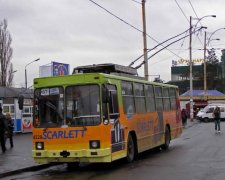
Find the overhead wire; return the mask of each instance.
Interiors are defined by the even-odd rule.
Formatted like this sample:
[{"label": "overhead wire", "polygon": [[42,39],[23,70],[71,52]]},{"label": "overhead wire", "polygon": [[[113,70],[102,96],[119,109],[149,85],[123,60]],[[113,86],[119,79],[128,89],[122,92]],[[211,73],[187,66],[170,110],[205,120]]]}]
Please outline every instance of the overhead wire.
[{"label": "overhead wire", "polygon": [[[193,5],[190,0],[188,0],[191,7],[196,17],[199,19],[198,15],[197,14]],[[201,22],[199,22],[201,26],[202,26]]]},{"label": "overhead wire", "polygon": [[[194,13],[198,20],[199,18],[196,11],[195,10],[195,9],[191,1],[192,0],[188,0],[189,3]],[[200,43],[203,45],[203,44],[198,35],[197,33],[197,37]],[[199,21],[199,22],[202,27],[201,21]]]},{"label": "overhead wire", "polygon": [[[99,4],[92,0],[88,0],[105,11],[117,19],[126,24],[132,28],[142,33],[144,33],[143,31],[131,24],[121,18],[108,10]],[[159,42],[155,39],[146,33],[146,36],[153,40],[154,41],[159,44]],[[181,57],[169,49],[166,48],[166,50],[167,50],[176,56],[180,58],[183,58]],[[160,46],[164,47],[163,45]]]},{"label": "overhead wire", "polygon": [[[180,5],[177,0],[174,0],[180,10],[184,16],[188,23],[190,23],[190,21],[187,17],[184,11]],[[188,0],[191,7],[195,14],[198,19],[199,19],[197,14],[195,10],[193,5],[190,0]],[[200,43],[203,45],[203,44],[198,35],[199,34],[196,35]],[[200,22],[199,22],[200,24],[202,23]],[[198,31],[197,33],[199,33]],[[182,48],[182,45],[181,46]]]},{"label": "overhead wire", "polygon": [[[178,37],[183,34],[187,32],[189,29],[185,30],[185,31],[174,36],[160,43],[154,47],[152,48],[147,50],[147,53],[155,49],[159,46],[160,46],[165,43],[177,37]],[[137,58],[128,65],[128,66],[132,66],[135,62],[144,56],[146,54],[143,54]]]},{"label": "overhead wire", "polygon": [[[153,62],[151,60],[151,65],[154,65],[168,60],[168,59],[172,60],[170,59],[174,56],[169,56],[171,57],[166,57],[166,58],[159,60],[161,61]],[[184,49],[183,52],[179,52],[182,53],[183,53],[188,49]]]},{"label": "overhead wire", "polygon": [[[178,0],[174,0],[177,5],[181,11],[185,18],[188,22],[189,24],[189,20],[184,12],[184,11],[180,5],[177,1]],[[197,14],[195,10],[193,5],[190,0],[188,0],[190,5],[191,5],[191,7],[195,14],[198,19],[199,19]],[[198,38],[198,34],[197,37],[202,45],[203,45],[203,44],[199,37]],[[202,22],[199,22],[201,26],[202,26],[201,23]]]},{"label": "overhead wire", "polygon": [[[178,0],[174,0],[176,4],[180,10],[187,21],[189,24],[189,19],[186,15],[184,11],[180,5],[177,1]],[[183,47],[183,45],[185,41],[186,38],[184,38],[180,46],[181,47]],[[180,54],[180,52],[177,53]]]},{"label": "overhead wire", "polygon": [[[108,13],[122,22],[133,28],[138,31],[142,33],[143,33],[143,31],[134,26],[121,18],[111,12],[99,4],[92,0],[88,0],[97,6],[104,10]],[[154,40],[153,37],[152,37],[148,35],[148,37],[152,39],[153,40]]]},{"label": "overhead wire", "polygon": [[[156,52],[146,59],[148,60],[154,56],[158,53],[166,48],[171,45],[183,39],[183,38],[187,38],[185,37],[190,36],[188,35],[190,34],[186,35],[172,42],[165,46],[161,49]],[[202,29],[203,27],[198,28],[200,29],[196,29],[190,33],[192,34]],[[146,62],[144,61],[139,65],[134,68],[138,69]]]},{"label": "overhead wire", "polygon": [[141,3],[135,0],[130,0],[136,3],[141,4]]},{"label": "overhead wire", "polygon": [[174,0],[177,5],[186,19],[189,24],[189,19],[188,18],[181,7],[177,1],[178,0]]},{"label": "overhead wire", "polygon": [[[186,38],[183,39],[183,41],[181,42],[180,48],[177,53],[179,56],[182,50],[184,50],[184,49],[181,49],[183,47]],[[188,32],[186,32],[186,35]],[[188,49],[187,49],[188,50]],[[185,51],[186,51],[186,50]]]}]

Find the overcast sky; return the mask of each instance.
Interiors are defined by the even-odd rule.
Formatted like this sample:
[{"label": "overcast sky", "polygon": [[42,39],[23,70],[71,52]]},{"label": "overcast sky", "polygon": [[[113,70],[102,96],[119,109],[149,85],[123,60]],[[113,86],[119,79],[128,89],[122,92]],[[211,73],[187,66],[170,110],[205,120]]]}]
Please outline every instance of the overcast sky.
[{"label": "overcast sky", "polygon": [[[142,14],[141,0],[93,0],[98,4],[128,23],[127,24],[111,15],[88,0],[0,0],[0,18],[1,22],[5,17],[8,21],[8,28],[13,39],[12,45],[13,51],[12,62],[16,71],[14,79],[14,83],[16,87],[25,86],[25,80],[24,69],[26,64],[40,57],[40,61],[31,64],[27,67],[28,83],[30,87],[34,78],[39,76],[39,66],[47,64],[53,61],[70,64],[70,73],[75,66],[103,63],[114,63],[127,65],[143,53],[143,38],[142,33],[136,29],[142,30]],[[208,38],[212,32],[220,28],[225,28],[225,0],[146,0],[146,12],[147,34],[159,42],[161,42],[186,30],[189,28],[189,16],[196,18],[196,13],[199,18],[208,15],[216,14],[216,18],[209,17],[202,19],[198,25],[207,26]],[[189,59],[189,40],[187,37],[184,41],[180,41],[169,48],[172,52],[164,50],[149,60],[149,68],[150,80],[154,80],[154,75],[160,75],[161,79],[166,82],[171,79],[171,70],[172,60],[179,60],[180,58]],[[197,39],[196,34],[193,37],[193,58],[203,58],[203,51],[198,49],[203,49],[203,33],[199,33]],[[220,41],[211,41],[211,47],[218,48],[217,55],[220,59],[221,54],[220,49],[225,47],[225,30],[218,30],[211,39],[220,38]],[[149,37],[147,38],[148,50],[158,44],[154,40]],[[143,66],[139,70],[139,75],[143,76]],[[144,59],[140,59],[135,65],[139,65]],[[193,24],[197,23],[197,19],[193,19]],[[149,56],[156,51],[152,51],[147,55]]]}]

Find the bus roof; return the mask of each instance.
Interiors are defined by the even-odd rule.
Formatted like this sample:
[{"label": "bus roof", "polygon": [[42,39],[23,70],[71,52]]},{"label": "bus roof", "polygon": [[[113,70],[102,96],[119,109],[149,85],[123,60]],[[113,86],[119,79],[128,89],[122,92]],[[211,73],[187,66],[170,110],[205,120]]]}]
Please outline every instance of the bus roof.
[{"label": "bus roof", "polygon": [[34,81],[34,88],[52,86],[56,86],[69,85],[85,83],[99,83],[99,82],[103,83],[107,83],[107,82],[109,79],[120,80],[136,82],[147,84],[152,84],[167,87],[179,88],[177,86],[168,84],[153,82],[147,81],[142,78],[140,79],[136,77],[132,76],[127,76],[114,74],[96,73],[77,73],[79,74],[74,74],[70,75],[60,76],[35,78]]},{"label": "bus roof", "polygon": [[107,63],[103,64],[96,64],[83,66],[79,66],[75,68],[74,67],[73,74],[80,73],[94,73],[94,72],[110,74],[113,73],[121,73],[125,74],[134,75],[134,76],[138,74],[136,69],[132,67],[126,66],[110,63]]}]

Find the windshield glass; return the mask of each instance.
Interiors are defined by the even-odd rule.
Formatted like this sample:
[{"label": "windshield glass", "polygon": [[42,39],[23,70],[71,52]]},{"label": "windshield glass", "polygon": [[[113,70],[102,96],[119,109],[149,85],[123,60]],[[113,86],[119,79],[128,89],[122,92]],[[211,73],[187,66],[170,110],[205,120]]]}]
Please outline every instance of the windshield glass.
[{"label": "windshield glass", "polygon": [[64,112],[63,103],[63,88],[61,87],[50,87],[52,88],[48,88],[36,89],[34,93],[34,127],[42,127],[40,128],[47,127],[59,127],[64,124],[63,123],[63,116]]},{"label": "windshield glass", "polygon": [[77,85],[75,86],[71,86],[66,88],[66,115],[67,125],[72,126],[87,126],[96,125],[100,124],[100,115],[99,94],[99,86],[97,85]]}]

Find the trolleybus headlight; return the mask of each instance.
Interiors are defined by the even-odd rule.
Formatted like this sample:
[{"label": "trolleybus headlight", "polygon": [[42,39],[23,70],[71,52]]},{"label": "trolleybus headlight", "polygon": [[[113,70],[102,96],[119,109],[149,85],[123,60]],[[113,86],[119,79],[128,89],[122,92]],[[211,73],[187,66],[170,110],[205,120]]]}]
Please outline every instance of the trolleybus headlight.
[{"label": "trolleybus headlight", "polygon": [[96,149],[100,148],[100,141],[98,140],[91,140],[90,142],[89,140],[90,149]]},{"label": "trolleybus headlight", "polygon": [[39,150],[43,150],[44,148],[44,143],[42,142],[36,142],[36,149]]}]

